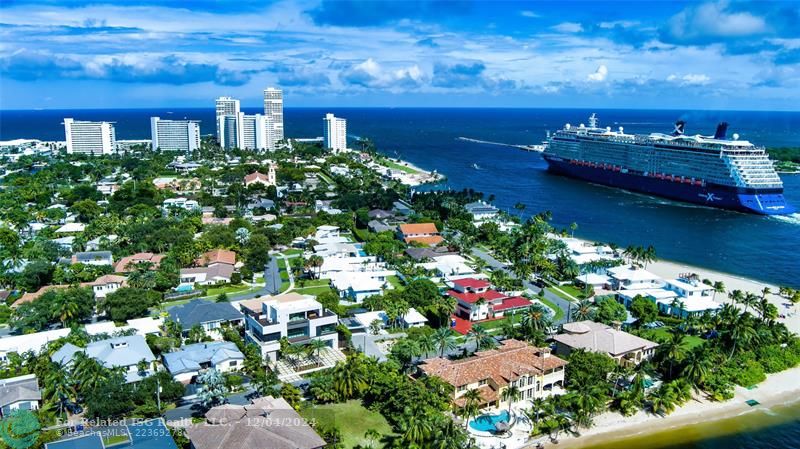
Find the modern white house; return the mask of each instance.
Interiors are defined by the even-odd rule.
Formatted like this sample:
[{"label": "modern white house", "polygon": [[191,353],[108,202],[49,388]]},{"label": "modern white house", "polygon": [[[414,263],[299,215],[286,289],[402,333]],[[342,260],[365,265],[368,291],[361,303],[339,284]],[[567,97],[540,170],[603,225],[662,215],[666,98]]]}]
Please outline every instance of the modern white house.
[{"label": "modern white house", "polygon": [[[353,315],[355,319],[364,329],[369,329],[372,323],[377,320],[381,323],[380,325],[382,329],[390,325],[388,316],[385,311],[380,310],[378,311],[374,311],[361,313]],[[404,328],[421,327],[425,325],[428,321],[426,317],[413,308],[410,308],[406,314],[397,318],[397,325]]]},{"label": "modern white house", "polygon": [[115,131],[113,122],[77,121],[71,118],[65,118],[63,123],[65,128],[66,145],[68,154],[104,155],[111,154],[117,151]]},{"label": "modern white house", "polygon": [[556,236],[552,236],[567,245],[566,246],[568,256],[580,267],[584,266],[593,262],[604,261],[613,261],[617,258],[612,248],[607,245],[597,244],[570,237]]},{"label": "modern white house", "polygon": [[201,208],[200,204],[195,200],[188,199],[184,197],[178,197],[176,198],[169,198],[163,201],[162,206],[162,210],[166,212],[173,210],[199,211]]},{"label": "modern white house", "polygon": [[187,120],[165,120],[158,117],[151,117],[151,126],[152,150],[191,152],[200,148],[201,134],[200,135],[199,121]]},{"label": "modern white house", "polygon": [[323,144],[324,148],[332,150],[335,153],[347,149],[347,142],[346,138],[347,128],[346,119],[336,117],[331,113],[327,113],[323,119],[324,123],[323,132]]},{"label": "modern white house", "polygon": [[215,264],[210,266],[204,267],[187,268],[181,269],[179,274],[180,278],[180,285],[192,286],[196,284],[199,285],[214,285],[222,283],[229,283],[235,270],[233,265],[225,264]]},{"label": "modern white house", "polygon": [[475,202],[469,203],[464,206],[465,210],[472,215],[474,222],[483,222],[490,221],[496,218],[499,213],[499,209],[489,203],[482,201],[477,201]]},{"label": "modern white house", "polygon": [[198,376],[210,368],[220,372],[229,372],[241,369],[245,358],[233,342],[218,341],[220,342],[204,342],[183,346],[175,351],[162,355],[163,364],[176,380],[186,384],[193,383]]},{"label": "modern white house", "polygon": [[660,312],[684,318],[691,315],[701,315],[707,312],[716,313],[723,305],[714,300],[714,288],[704,284],[695,279],[679,279],[666,280],[663,288],[641,289],[622,289],[617,292],[618,298],[628,308],[635,297],[640,296],[655,303]]},{"label": "modern white house", "polygon": [[114,263],[113,257],[111,251],[88,251],[84,252],[78,252],[73,254],[71,258],[71,264],[78,264],[98,266],[113,265]]},{"label": "modern white house", "polygon": [[654,288],[660,288],[664,286],[664,282],[659,276],[644,269],[629,265],[608,268],[607,274],[611,279],[611,287],[615,290],[626,289],[630,290]]},{"label": "modern white house", "polygon": [[242,301],[238,304],[245,315],[245,337],[247,341],[257,344],[260,348],[263,356],[276,362],[280,345],[279,339],[286,337],[291,344],[301,344],[313,339],[325,341],[332,348],[338,347],[338,336],[336,330],[338,322],[338,315],[325,308],[311,296],[294,293],[289,293],[264,299],[258,299]]},{"label": "modern white house", "polygon": [[356,303],[361,303],[368,297],[382,294],[383,290],[387,285],[387,273],[395,273],[392,271],[381,271],[377,272],[363,271],[347,271],[331,274],[331,285],[338,290],[341,298]]}]

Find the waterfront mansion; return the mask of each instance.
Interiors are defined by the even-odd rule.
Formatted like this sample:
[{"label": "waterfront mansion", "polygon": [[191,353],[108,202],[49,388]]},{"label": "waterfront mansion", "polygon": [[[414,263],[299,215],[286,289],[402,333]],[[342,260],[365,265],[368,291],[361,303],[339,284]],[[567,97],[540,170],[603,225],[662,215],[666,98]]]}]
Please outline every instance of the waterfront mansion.
[{"label": "waterfront mansion", "polygon": [[515,403],[562,393],[563,387],[566,361],[551,354],[549,348],[536,348],[523,341],[510,339],[501,342],[499,348],[476,352],[473,356],[458,360],[451,360],[444,358],[435,358],[424,361],[420,367],[422,375],[439,377],[454,387],[453,400],[457,406],[464,406],[465,402],[462,396],[469,390],[478,389],[481,399],[480,408],[500,406],[503,402],[503,391],[512,386],[518,387],[520,394]]}]

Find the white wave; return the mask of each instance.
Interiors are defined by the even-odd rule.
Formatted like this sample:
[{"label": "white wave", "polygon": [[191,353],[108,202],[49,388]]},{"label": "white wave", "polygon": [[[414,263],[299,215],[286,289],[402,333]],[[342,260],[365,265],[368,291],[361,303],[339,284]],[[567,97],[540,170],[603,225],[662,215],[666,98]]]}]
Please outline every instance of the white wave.
[{"label": "white wave", "polygon": [[769,217],[773,219],[787,223],[793,224],[800,225],[800,213],[795,213],[788,215],[770,215]]}]

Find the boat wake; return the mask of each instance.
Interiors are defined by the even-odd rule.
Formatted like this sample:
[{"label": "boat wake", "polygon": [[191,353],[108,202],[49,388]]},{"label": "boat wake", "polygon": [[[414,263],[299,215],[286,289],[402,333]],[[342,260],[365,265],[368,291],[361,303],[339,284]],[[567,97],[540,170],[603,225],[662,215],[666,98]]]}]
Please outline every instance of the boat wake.
[{"label": "boat wake", "polygon": [[770,218],[781,221],[787,223],[798,225],[800,225],[800,213],[794,213],[789,215],[773,215],[769,216]]}]

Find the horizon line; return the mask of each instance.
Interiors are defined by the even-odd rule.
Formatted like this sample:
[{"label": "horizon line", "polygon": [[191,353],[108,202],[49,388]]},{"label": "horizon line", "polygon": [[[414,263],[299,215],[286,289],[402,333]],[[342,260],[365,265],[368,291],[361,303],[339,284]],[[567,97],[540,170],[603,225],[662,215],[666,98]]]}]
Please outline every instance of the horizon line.
[{"label": "horizon line", "polygon": [[[594,107],[586,106],[552,107],[545,106],[533,107],[511,106],[285,106],[283,110],[338,109],[400,109],[463,110],[472,109],[493,110],[497,109],[510,110],[581,110],[614,111],[686,111],[717,112],[765,112],[788,113],[800,113],[800,110],[782,109],[732,109],[686,108],[644,108],[622,107]],[[79,107],[11,109],[0,108],[0,113],[13,112],[73,111],[111,111],[115,110],[122,111],[165,109],[170,109],[164,106],[152,106],[150,107],[138,107],[124,108],[112,107],[106,108],[98,107],[83,108]],[[214,107],[196,106],[176,106],[174,110],[214,110]],[[255,109],[264,108],[260,106],[242,106],[241,108]]]}]

